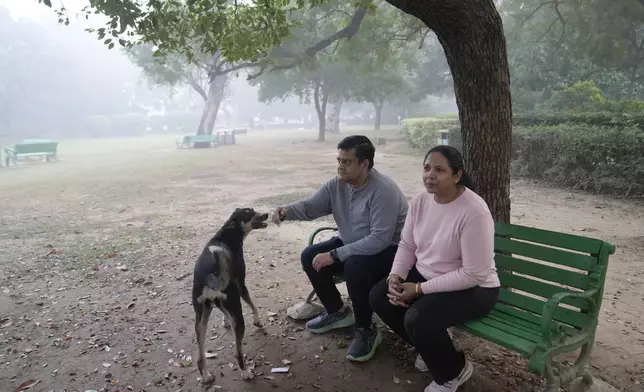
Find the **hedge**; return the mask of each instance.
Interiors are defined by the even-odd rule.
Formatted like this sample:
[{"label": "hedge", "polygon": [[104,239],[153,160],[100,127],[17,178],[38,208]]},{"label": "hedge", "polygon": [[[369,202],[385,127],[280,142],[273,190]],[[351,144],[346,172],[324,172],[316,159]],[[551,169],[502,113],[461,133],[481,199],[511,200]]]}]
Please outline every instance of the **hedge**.
[{"label": "hedge", "polygon": [[[402,120],[401,131],[410,144],[414,147],[422,149],[426,149],[437,144],[437,139],[439,135],[438,131],[444,129],[453,130],[459,127],[459,123],[458,118],[450,117],[434,117],[430,118],[415,118]],[[453,144],[452,134],[450,132],[450,144]]]},{"label": "hedge", "polygon": [[[623,195],[644,194],[644,132],[639,127],[631,126],[620,127],[612,126],[599,126],[569,123],[556,125],[520,126],[513,129],[513,148],[512,174],[516,177],[526,177],[540,180],[562,186],[597,192],[619,193]],[[437,130],[447,128],[453,124],[443,119],[410,119],[404,121],[401,130],[411,145],[425,150],[437,144]],[[452,127],[450,134],[450,144],[462,150],[459,127]]]},{"label": "hedge", "polygon": [[579,188],[596,192],[614,192],[626,195],[644,193],[644,133],[641,129],[634,127],[625,128],[574,124],[517,128],[513,133],[513,148],[516,154],[512,163],[513,175],[529,177],[573,188]]},{"label": "hedge", "polygon": [[148,120],[146,115],[139,113],[126,113],[124,114],[115,115],[110,118],[112,125],[112,136],[139,136],[144,135],[148,125]]},{"label": "hedge", "polygon": [[109,118],[105,116],[99,115],[94,115],[92,116],[88,116],[83,119],[82,127],[83,129],[82,135],[90,137],[108,137],[112,132],[112,124]]},{"label": "hedge", "polygon": [[162,115],[153,115],[149,117],[150,133],[177,133],[181,134],[196,133],[201,119],[201,113],[196,112],[180,111],[169,111]]},{"label": "hedge", "polygon": [[564,124],[584,124],[596,126],[623,127],[637,127],[644,130],[644,113],[640,114],[628,114],[609,112],[583,113],[550,113],[537,112],[533,113],[521,113],[513,115],[513,126],[557,125]]},{"label": "hedge", "polygon": [[[598,126],[637,127],[644,130],[644,111],[641,113],[634,113],[600,112],[586,113],[564,112],[559,113],[555,112],[535,112],[517,113],[513,114],[513,126],[520,126],[552,125],[569,124],[585,124]],[[404,120],[403,123],[412,122],[412,123],[441,121],[459,124],[458,116],[451,116],[449,117],[423,118],[413,118]]]}]

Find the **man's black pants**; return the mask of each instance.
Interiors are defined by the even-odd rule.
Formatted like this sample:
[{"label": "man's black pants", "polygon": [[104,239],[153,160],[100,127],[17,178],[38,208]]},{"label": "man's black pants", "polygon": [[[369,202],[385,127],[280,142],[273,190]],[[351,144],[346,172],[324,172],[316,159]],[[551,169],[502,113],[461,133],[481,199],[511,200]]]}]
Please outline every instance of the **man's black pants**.
[{"label": "man's black pants", "polygon": [[369,302],[369,293],[373,286],[388,275],[392,266],[397,247],[392,245],[376,255],[364,256],[351,256],[342,263],[337,262],[329,266],[323,268],[318,272],[311,266],[315,256],[343,246],[343,242],[339,238],[335,237],[327,241],[312,245],[304,249],[301,255],[302,265],[317,295],[327,312],[332,313],[341,309],[343,302],[332,276],[343,272],[349,296],[352,302],[356,327],[367,328],[372,326],[372,312]]}]

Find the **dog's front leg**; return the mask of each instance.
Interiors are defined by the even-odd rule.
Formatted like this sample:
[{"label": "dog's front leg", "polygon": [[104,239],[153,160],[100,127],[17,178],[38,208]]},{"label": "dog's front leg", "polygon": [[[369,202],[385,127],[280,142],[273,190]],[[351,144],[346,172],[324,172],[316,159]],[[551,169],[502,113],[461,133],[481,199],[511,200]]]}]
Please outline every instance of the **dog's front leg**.
[{"label": "dog's front leg", "polygon": [[242,299],[246,302],[251,309],[253,316],[254,320],[253,325],[257,327],[258,328],[263,328],[263,325],[259,316],[258,311],[251,298],[248,289],[244,286],[242,290],[242,296],[241,294]]}]

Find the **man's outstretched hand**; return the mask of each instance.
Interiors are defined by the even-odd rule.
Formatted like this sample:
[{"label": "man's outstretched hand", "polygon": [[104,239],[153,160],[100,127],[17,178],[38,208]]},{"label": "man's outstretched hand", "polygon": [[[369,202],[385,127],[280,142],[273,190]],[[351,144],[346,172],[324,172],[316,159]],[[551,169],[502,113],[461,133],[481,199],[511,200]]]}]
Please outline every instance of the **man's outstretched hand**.
[{"label": "man's outstretched hand", "polygon": [[273,212],[271,220],[274,224],[278,225],[282,224],[280,223],[285,220],[286,216],[286,209],[283,207],[279,207]]}]

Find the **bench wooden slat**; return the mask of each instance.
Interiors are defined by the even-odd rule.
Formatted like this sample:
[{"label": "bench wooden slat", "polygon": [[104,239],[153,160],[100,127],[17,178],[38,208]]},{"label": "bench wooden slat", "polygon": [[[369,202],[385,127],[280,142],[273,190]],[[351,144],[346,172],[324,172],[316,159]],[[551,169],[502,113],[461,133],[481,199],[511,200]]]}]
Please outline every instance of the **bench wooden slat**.
[{"label": "bench wooden slat", "polygon": [[503,269],[520,273],[536,277],[545,280],[562,284],[584,290],[588,289],[588,276],[577,272],[560,269],[555,267],[509,256],[496,253],[495,258],[495,262],[498,269]]},{"label": "bench wooden slat", "polygon": [[597,258],[592,256],[569,252],[562,250],[542,246],[513,240],[496,236],[495,239],[495,250],[499,252],[506,252],[566,266],[581,270],[588,271],[592,270],[597,265]]},{"label": "bench wooden slat", "polygon": [[[512,318],[518,320],[522,320],[528,323],[533,324],[537,326],[537,328],[541,328],[541,314],[537,315],[537,314],[513,307],[507,304],[499,302],[495,306],[493,311],[498,315],[507,315],[507,317]],[[564,331],[567,335],[571,336],[577,333],[578,329],[575,327],[564,325],[562,327]]]},{"label": "bench wooden slat", "polygon": [[509,334],[529,341],[534,343],[538,343],[542,340],[539,332],[531,329],[523,328],[514,324],[511,320],[496,319],[495,317],[491,316],[487,316],[477,321],[489,326],[503,331]]},{"label": "bench wooden slat", "polygon": [[[534,294],[547,299],[558,293],[562,292],[579,293],[579,291],[571,290],[567,288],[550,284],[500,270],[498,274],[503,286],[517,289]],[[584,311],[588,311],[588,303],[584,300],[573,298],[565,298],[562,303],[579,308]]]},{"label": "bench wooden slat", "polygon": [[[501,288],[499,297],[499,301],[515,307],[541,315],[546,302]],[[590,318],[585,314],[560,307],[554,310],[554,320],[576,327],[580,329],[587,325],[591,322]]]},{"label": "bench wooden slat", "polygon": [[468,332],[502,346],[510,349],[528,357],[533,353],[536,345],[534,342],[512,335],[502,330],[490,326],[479,320],[465,324],[462,328]]},{"label": "bench wooden slat", "polygon": [[509,237],[571,250],[595,255],[599,254],[603,241],[596,239],[551,231],[516,225],[495,222],[495,235],[500,236]]}]

